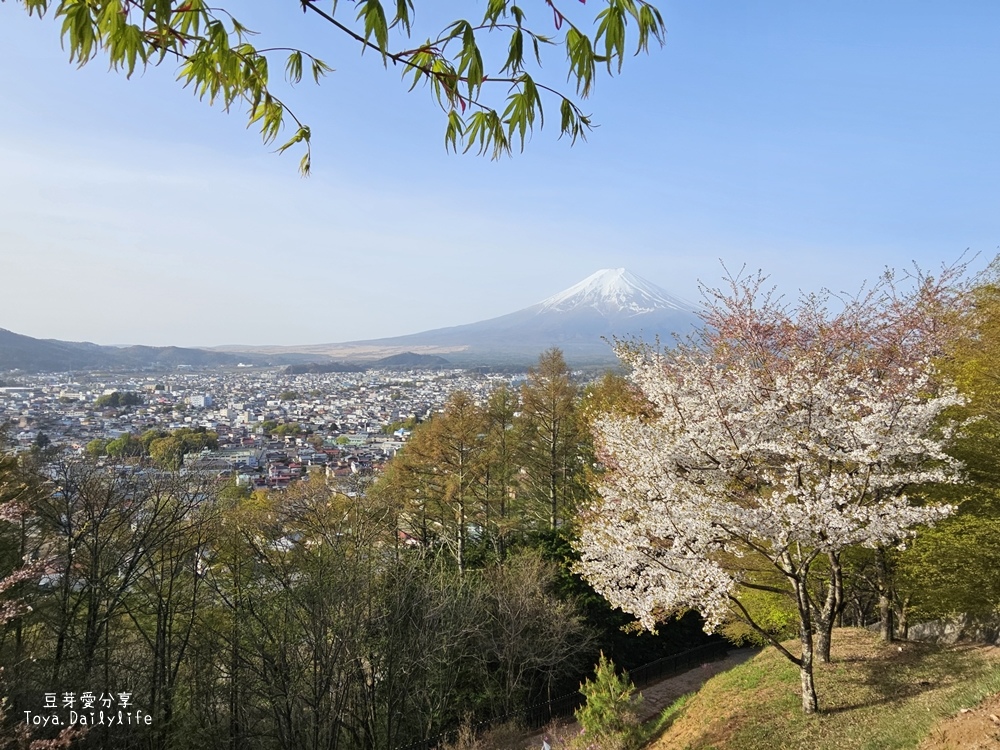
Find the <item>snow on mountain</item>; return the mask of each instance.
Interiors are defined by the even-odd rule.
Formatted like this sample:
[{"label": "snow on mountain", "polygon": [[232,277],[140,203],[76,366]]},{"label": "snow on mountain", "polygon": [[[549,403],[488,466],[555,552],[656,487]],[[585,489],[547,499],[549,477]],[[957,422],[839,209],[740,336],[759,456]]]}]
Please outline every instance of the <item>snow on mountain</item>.
[{"label": "snow on mountain", "polygon": [[694,312],[695,307],[671,295],[662,289],[622,268],[600,270],[573,286],[542,301],[539,312],[568,312],[583,308],[593,308],[605,314],[631,314],[636,315],[662,310],[672,310]]}]

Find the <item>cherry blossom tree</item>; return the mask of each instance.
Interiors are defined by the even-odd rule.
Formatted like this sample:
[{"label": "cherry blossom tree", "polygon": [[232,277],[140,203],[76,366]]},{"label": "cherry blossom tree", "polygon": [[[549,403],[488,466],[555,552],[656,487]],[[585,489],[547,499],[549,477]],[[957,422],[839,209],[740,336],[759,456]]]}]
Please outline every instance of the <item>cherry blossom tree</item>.
[{"label": "cherry blossom tree", "polygon": [[[842,600],[838,557],[846,547],[898,545],[917,525],[933,523],[952,512],[947,505],[916,504],[910,495],[915,486],[958,480],[960,465],[943,451],[950,431],[938,427],[943,410],[962,402],[956,391],[938,376],[931,359],[959,323],[955,269],[937,278],[919,275],[904,293],[889,275],[864,294],[838,302],[839,311],[831,313],[829,296],[806,296],[790,307],[764,289],[762,276],[731,278],[728,291],[708,291],[704,329],[698,338],[665,350],[631,342],[618,343],[617,353],[651,407],[645,416],[613,414],[595,422],[595,438],[607,469],[600,488],[601,498],[585,517],[579,544],[581,573],[614,605],[635,615],[646,629],[689,608],[701,612],[708,632],[734,618],[745,622],[800,667],[803,711],[810,714],[819,708],[813,679],[814,654],[829,650],[829,634]],[[757,622],[748,600],[761,591],[789,596],[796,606],[801,651],[796,655]],[[817,588],[820,569],[830,580]]]},{"label": "cherry blossom tree", "polygon": [[[0,450],[0,525],[20,525],[29,511],[28,503],[38,478],[22,470],[16,457]],[[12,596],[20,584],[35,582],[45,573],[53,571],[47,559],[25,560],[24,564],[0,578],[0,628],[31,611],[31,606],[17,596]],[[73,742],[84,735],[86,730],[75,726],[64,727],[53,739],[37,739],[31,725],[19,722],[8,728],[4,736],[0,737],[0,750],[27,748],[31,750],[58,750],[70,747]],[[6,690],[4,669],[0,666],[0,724],[6,724],[9,705]],[[20,641],[20,633],[15,638]]]}]

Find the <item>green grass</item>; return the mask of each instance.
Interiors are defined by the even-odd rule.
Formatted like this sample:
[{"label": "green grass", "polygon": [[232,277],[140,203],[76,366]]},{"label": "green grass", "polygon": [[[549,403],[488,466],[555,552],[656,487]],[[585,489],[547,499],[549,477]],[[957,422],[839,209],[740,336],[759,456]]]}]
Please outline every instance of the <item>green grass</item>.
[{"label": "green grass", "polygon": [[963,646],[947,647],[913,643],[885,646],[865,630],[844,630],[835,632],[832,664],[816,666],[815,674],[821,712],[809,717],[802,715],[797,668],[772,649],[708,681],[697,694],[666,710],[649,728],[650,750],[764,750],[772,748],[891,750],[916,747],[939,719],[974,705],[987,696],[1000,691],[1000,662],[990,649]]},{"label": "green grass", "polygon": [[684,709],[695,693],[689,693],[680,697],[664,710],[656,717],[644,723],[638,730],[639,741],[644,745],[649,744],[663,735],[670,727],[676,719],[683,715]]}]

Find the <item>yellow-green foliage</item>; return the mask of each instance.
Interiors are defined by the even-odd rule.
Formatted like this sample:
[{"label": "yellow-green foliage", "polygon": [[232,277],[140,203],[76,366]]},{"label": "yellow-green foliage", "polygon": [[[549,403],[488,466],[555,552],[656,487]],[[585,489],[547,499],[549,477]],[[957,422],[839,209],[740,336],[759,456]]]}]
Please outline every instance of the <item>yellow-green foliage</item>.
[{"label": "yellow-green foliage", "polygon": [[[795,634],[798,624],[798,614],[791,596],[744,588],[740,593],[740,600],[753,617],[756,624],[776,638],[782,640],[790,638]],[[765,645],[769,642],[758,632],[741,620],[732,620],[725,623],[720,631],[723,636],[737,645],[746,644]]]},{"label": "yellow-green foliage", "polygon": [[916,620],[966,613],[983,616],[994,612],[1000,605],[1000,377],[1000,285],[986,282],[971,291],[974,301],[968,335],[956,339],[938,363],[942,374],[955,382],[967,400],[964,406],[953,409],[947,417],[960,425],[950,453],[963,462],[966,481],[957,485],[944,485],[927,492],[935,501],[948,502],[958,506],[957,514],[932,529],[923,531],[898,558],[897,583],[901,599],[909,597],[912,617]]}]

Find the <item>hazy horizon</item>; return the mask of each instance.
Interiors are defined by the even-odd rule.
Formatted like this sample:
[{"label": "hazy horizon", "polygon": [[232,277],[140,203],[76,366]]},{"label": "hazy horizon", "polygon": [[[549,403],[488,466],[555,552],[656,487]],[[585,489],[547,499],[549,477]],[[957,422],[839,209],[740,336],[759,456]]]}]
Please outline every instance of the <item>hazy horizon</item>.
[{"label": "hazy horizon", "polygon": [[[294,157],[273,155],[239,116],[208,107],[175,83],[171,64],[125,80],[97,60],[80,71],[66,61],[56,20],[29,19],[19,4],[0,4],[0,76],[6,96],[0,126],[0,254],[7,283],[0,299],[0,327],[34,337],[118,345],[300,345],[376,339],[487,319],[529,306],[603,268],[624,266],[677,296],[697,302],[699,280],[716,286],[727,268],[763,269],[786,296],[823,287],[851,292],[889,267],[934,269],[970,250],[984,267],[1000,244],[1000,144],[994,133],[1000,105],[992,91],[1000,66],[993,30],[1000,27],[1000,6],[982,1],[953,6],[852,2],[825,7],[757,0],[736,7],[720,2],[660,4],[668,29],[666,47],[627,61],[620,77],[601,76],[586,107],[599,125],[587,142],[571,148],[548,127],[534,135],[523,154],[498,162],[444,153],[442,115],[420,89],[408,94],[394,71],[284,5],[247,0],[236,15],[261,33],[260,44],[296,44],[321,54],[337,71],[319,87],[302,85],[286,96],[314,132],[314,177],[299,178]],[[545,68],[552,83],[564,80],[558,49]],[[597,9],[582,5],[572,11],[590,18]]]}]

